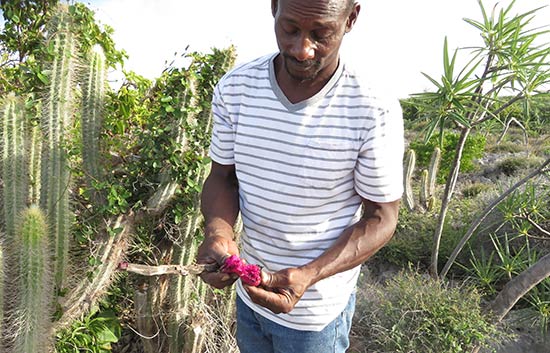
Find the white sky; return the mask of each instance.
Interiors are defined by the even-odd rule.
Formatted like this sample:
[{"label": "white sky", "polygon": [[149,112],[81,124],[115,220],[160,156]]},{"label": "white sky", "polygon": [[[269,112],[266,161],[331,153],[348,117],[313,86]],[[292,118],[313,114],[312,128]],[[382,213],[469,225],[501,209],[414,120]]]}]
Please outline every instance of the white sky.
[{"label": "white sky", "polygon": [[[182,54],[188,45],[190,51],[208,52],[213,47],[223,48],[233,43],[237,49],[237,62],[243,62],[277,50],[273,29],[273,20],[270,10],[270,0],[87,0],[89,7],[96,12],[96,19],[115,28],[114,39],[118,48],[126,50],[129,55],[125,68],[151,79],[159,76],[166,64],[174,58],[174,53]],[[438,78],[442,69],[443,40],[446,35],[451,49],[464,46],[479,45],[481,41],[477,31],[462,18],[482,19],[477,0],[359,0],[362,7],[356,26],[344,39],[342,52],[357,69],[372,77],[378,84],[390,89],[401,99],[409,94],[433,88],[421,71]],[[543,6],[549,6],[550,0],[517,0],[513,12],[517,13]],[[550,24],[550,8],[539,11],[535,23],[539,26]],[[489,12],[497,0],[484,0],[485,7]],[[508,5],[510,0],[503,0],[501,4]],[[111,77],[118,77],[115,72]]]}]

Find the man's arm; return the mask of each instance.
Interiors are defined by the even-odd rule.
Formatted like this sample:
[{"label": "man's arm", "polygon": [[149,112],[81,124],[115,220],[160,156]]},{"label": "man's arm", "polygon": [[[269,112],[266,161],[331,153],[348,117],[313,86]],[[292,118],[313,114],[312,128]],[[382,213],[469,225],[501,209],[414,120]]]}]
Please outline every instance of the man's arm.
[{"label": "man's arm", "polygon": [[[197,262],[203,264],[208,264],[215,263],[222,264],[225,257],[228,255],[238,254],[238,249],[234,239],[233,227],[239,212],[238,183],[234,165],[223,165],[212,161],[211,171],[204,184],[201,199],[201,211],[205,220],[204,240],[198,250]],[[217,288],[222,288],[234,282],[236,278],[223,273],[205,273],[201,276],[204,281]]]},{"label": "man's arm", "polygon": [[256,287],[244,286],[254,302],[267,308],[276,313],[287,312],[291,311],[308,287],[323,279],[335,274],[354,268],[364,262],[386,244],[392,237],[396,227],[400,202],[379,203],[363,199],[364,214],[360,221],[345,230],[335,243],[320,256],[306,265],[296,268],[289,268],[273,273],[262,273],[262,287]]}]

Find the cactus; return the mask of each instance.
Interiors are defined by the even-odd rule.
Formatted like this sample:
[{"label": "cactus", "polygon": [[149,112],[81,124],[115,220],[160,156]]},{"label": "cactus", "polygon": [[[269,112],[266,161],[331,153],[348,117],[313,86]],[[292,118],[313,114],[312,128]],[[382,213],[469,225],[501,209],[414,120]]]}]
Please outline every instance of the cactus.
[{"label": "cactus", "polygon": [[[166,246],[166,260],[189,264],[194,261],[197,233],[201,220],[197,187],[204,180],[205,174],[203,159],[205,152],[203,145],[211,127],[210,113],[203,105],[213,85],[233,63],[234,51],[217,53],[211,62],[199,57],[189,76],[179,80],[173,88],[180,89],[182,85],[188,89],[181,110],[188,112],[168,122],[176,133],[173,138],[193,165],[191,174],[185,180],[168,167],[160,178],[162,182],[150,200],[139,200],[129,212],[99,222],[94,240],[93,256],[97,263],[80,283],[66,284],[69,244],[72,215],[69,205],[71,168],[68,151],[82,151],[82,165],[88,183],[101,178],[99,151],[99,140],[105,84],[105,58],[99,53],[94,53],[90,65],[82,65],[79,58],[87,58],[78,48],[72,16],[79,16],[62,5],[52,18],[47,31],[48,52],[52,54],[52,63],[44,70],[49,79],[47,90],[40,101],[40,115],[34,119],[26,113],[21,99],[10,96],[2,107],[0,126],[1,179],[3,183],[2,208],[0,223],[11,234],[5,248],[10,253],[8,290],[14,297],[0,305],[0,313],[10,325],[4,327],[10,351],[19,352],[48,351],[56,333],[70,325],[99,300],[110,284],[117,265],[122,258],[136,224],[143,224],[164,213],[177,190],[186,195],[184,207],[189,210],[189,218],[182,223],[181,233],[185,235],[177,243]],[[177,333],[173,340],[163,331],[157,340],[176,353],[183,349],[198,350],[212,328],[203,325],[197,314],[210,302],[208,287],[196,278],[180,278],[174,281],[157,281],[160,285],[171,283],[172,287],[146,289],[146,311],[171,308],[168,318],[160,311],[152,312],[150,317],[164,319],[169,331]],[[82,146],[74,147],[77,140],[73,114],[79,110],[75,97],[82,88],[81,116]],[[25,128],[26,122],[40,121],[39,126]],[[183,188],[178,184],[186,180],[194,187]],[[199,308],[189,304],[194,300],[203,302]],[[54,300],[61,291],[65,292],[58,304]],[[58,319],[52,323],[53,305]],[[227,298],[235,299],[232,289]],[[80,76],[82,67],[89,70]],[[24,209],[30,203],[39,205]],[[0,249],[0,280],[2,270]],[[17,217],[23,209],[25,215]],[[71,160],[80,161],[76,155]],[[138,205],[148,205],[142,209]]]},{"label": "cactus", "polygon": [[100,131],[103,119],[105,99],[105,91],[106,69],[105,56],[100,46],[95,46],[91,55],[91,59],[84,76],[84,80],[82,98],[82,150],[83,168],[88,180],[89,186],[92,186],[92,182],[100,179],[99,158],[99,149]]},{"label": "cactus", "polygon": [[24,137],[25,129],[25,114],[23,101],[11,94],[5,100],[2,112],[2,129],[1,138],[2,164],[2,171],[1,178],[4,184],[3,191],[3,206],[6,235],[7,240],[13,239],[15,234],[16,215],[26,207],[28,191],[28,185]]},{"label": "cactus", "polygon": [[50,246],[47,231],[48,227],[42,212],[37,206],[29,206],[20,216],[17,229],[17,236],[14,240],[15,245],[12,249],[17,250],[16,262],[19,272],[14,294],[13,302],[16,303],[15,314],[11,319],[14,329],[11,333],[11,343],[14,353],[47,352],[52,342],[50,334],[51,321],[52,287]]},{"label": "cactus", "polygon": [[41,159],[42,141],[42,137],[39,126],[34,126],[31,130],[30,142],[27,149],[29,154],[28,160],[29,170],[29,204],[38,204],[40,199],[40,181]]},{"label": "cactus", "polygon": [[430,163],[428,171],[429,171],[428,178],[428,185],[427,183],[428,190],[427,194],[431,197],[435,195],[435,190],[437,175],[439,168],[441,157],[441,150],[439,147],[435,147],[431,157]]},{"label": "cactus", "polygon": [[412,179],[414,172],[416,156],[414,150],[408,150],[406,158],[404,172],[405,205],[411,211],[418,209],[422,211],[430,211],[434,209],[436,198],[435,200],[436,179],[441,157],[441,151],[437,146],[433,151],[428,169],[424,169],[421,174],[420,180],[419,199],[418,205],[415,203],[412,185]]},{"label": "cactus", "polygon": [[77,46],[75,36],[71,30],[71,21],[67,8],[61,8],[54,17],[52,22],[53,26],[49,40],[53,43],[54,58],[50,68],[51,76],[47,96],[44,102],[41,123],[44,135],[42,156],[40,205],[47,215],[48,224],[52,233],[55,260],[54,269],[56,290],[60,291],[64,288],[65,284],[69,245],[69,229],[71,222],[71,215],[69,207],[69,169],[67,152],[65,145],[67,141],[67,131],[72,127],[72,113],[74,109],[74,86],[77,64]]},{"label": "cactus", "polygon": [[428,199],[430,197],[429,192],[429,173],[427,169],[424,169],[421,174],[420,181],[419,202],[420,205],[425,208],[425,205],[427,205]]},{"label": "cactus", "polygon": [[[0,240],[0,352],[4,352],[3,346],[2,337],[4,337],[3,327],[4,317],[4,304],[5,282],[5,267],[4,260],[3,245]],[[0,234],[0,239],[2,238],[2,234]]]},{"label": "cactus", "polygon": [[412,178],[414,171],[416,160],[416,155],[414,150],[411,149],[407,152],[404,173],[405,173],[404,178],[405,202],[405,204],[410,211],[414,210],[415,206],[414,196],[412,188]]}]

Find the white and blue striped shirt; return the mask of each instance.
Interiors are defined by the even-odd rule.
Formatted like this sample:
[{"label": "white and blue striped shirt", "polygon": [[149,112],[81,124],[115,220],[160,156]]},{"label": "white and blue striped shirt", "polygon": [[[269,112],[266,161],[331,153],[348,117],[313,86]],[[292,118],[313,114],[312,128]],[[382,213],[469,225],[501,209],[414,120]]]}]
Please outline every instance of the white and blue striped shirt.
[{"label": "white and blue striped shirt", "polygon": [[[214,123],[210,154],[211,159],[223,165],[234,164],[239,184],[240,207],[244,228],[241,238],[241,256],[248,262],[260,265],[267,271],[277,271],[285,268],[301,266],[313,260],[329,248],[345,229],[358,221],[361,215],[361,197],[377,202],[388,202],[398,200],[402,194],[403,121],[399,101],[378,96],[342,63],[322,90],[309,99],[293,104],[285,97],[276,80],[273,63],[276,54],[272,54],[235,68],[224,76],[215,88],[212,108]],[[251,302],[239,281],[237,291],[244,302],[257,312],[282,325],[300,330],[320,331],[341,313],[356,285],[360,266],[323,280],[310,287],[289,314],[276,314]]]}]

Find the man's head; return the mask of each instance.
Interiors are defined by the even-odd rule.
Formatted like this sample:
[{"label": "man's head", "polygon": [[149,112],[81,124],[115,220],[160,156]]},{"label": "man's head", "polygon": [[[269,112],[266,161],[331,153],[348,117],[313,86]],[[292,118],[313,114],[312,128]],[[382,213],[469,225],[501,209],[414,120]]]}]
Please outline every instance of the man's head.
[{"label": "man's head", "polygon": [[352,29],[360,10],[360,5],[353,0],[271,0],[272,11],[275,21],[275,32],[280,53],[283,59],[284,68],[290,77],[301,82],[313,80],[321,73],[335,69],[338,63],[339,51],[344,35]]}]

